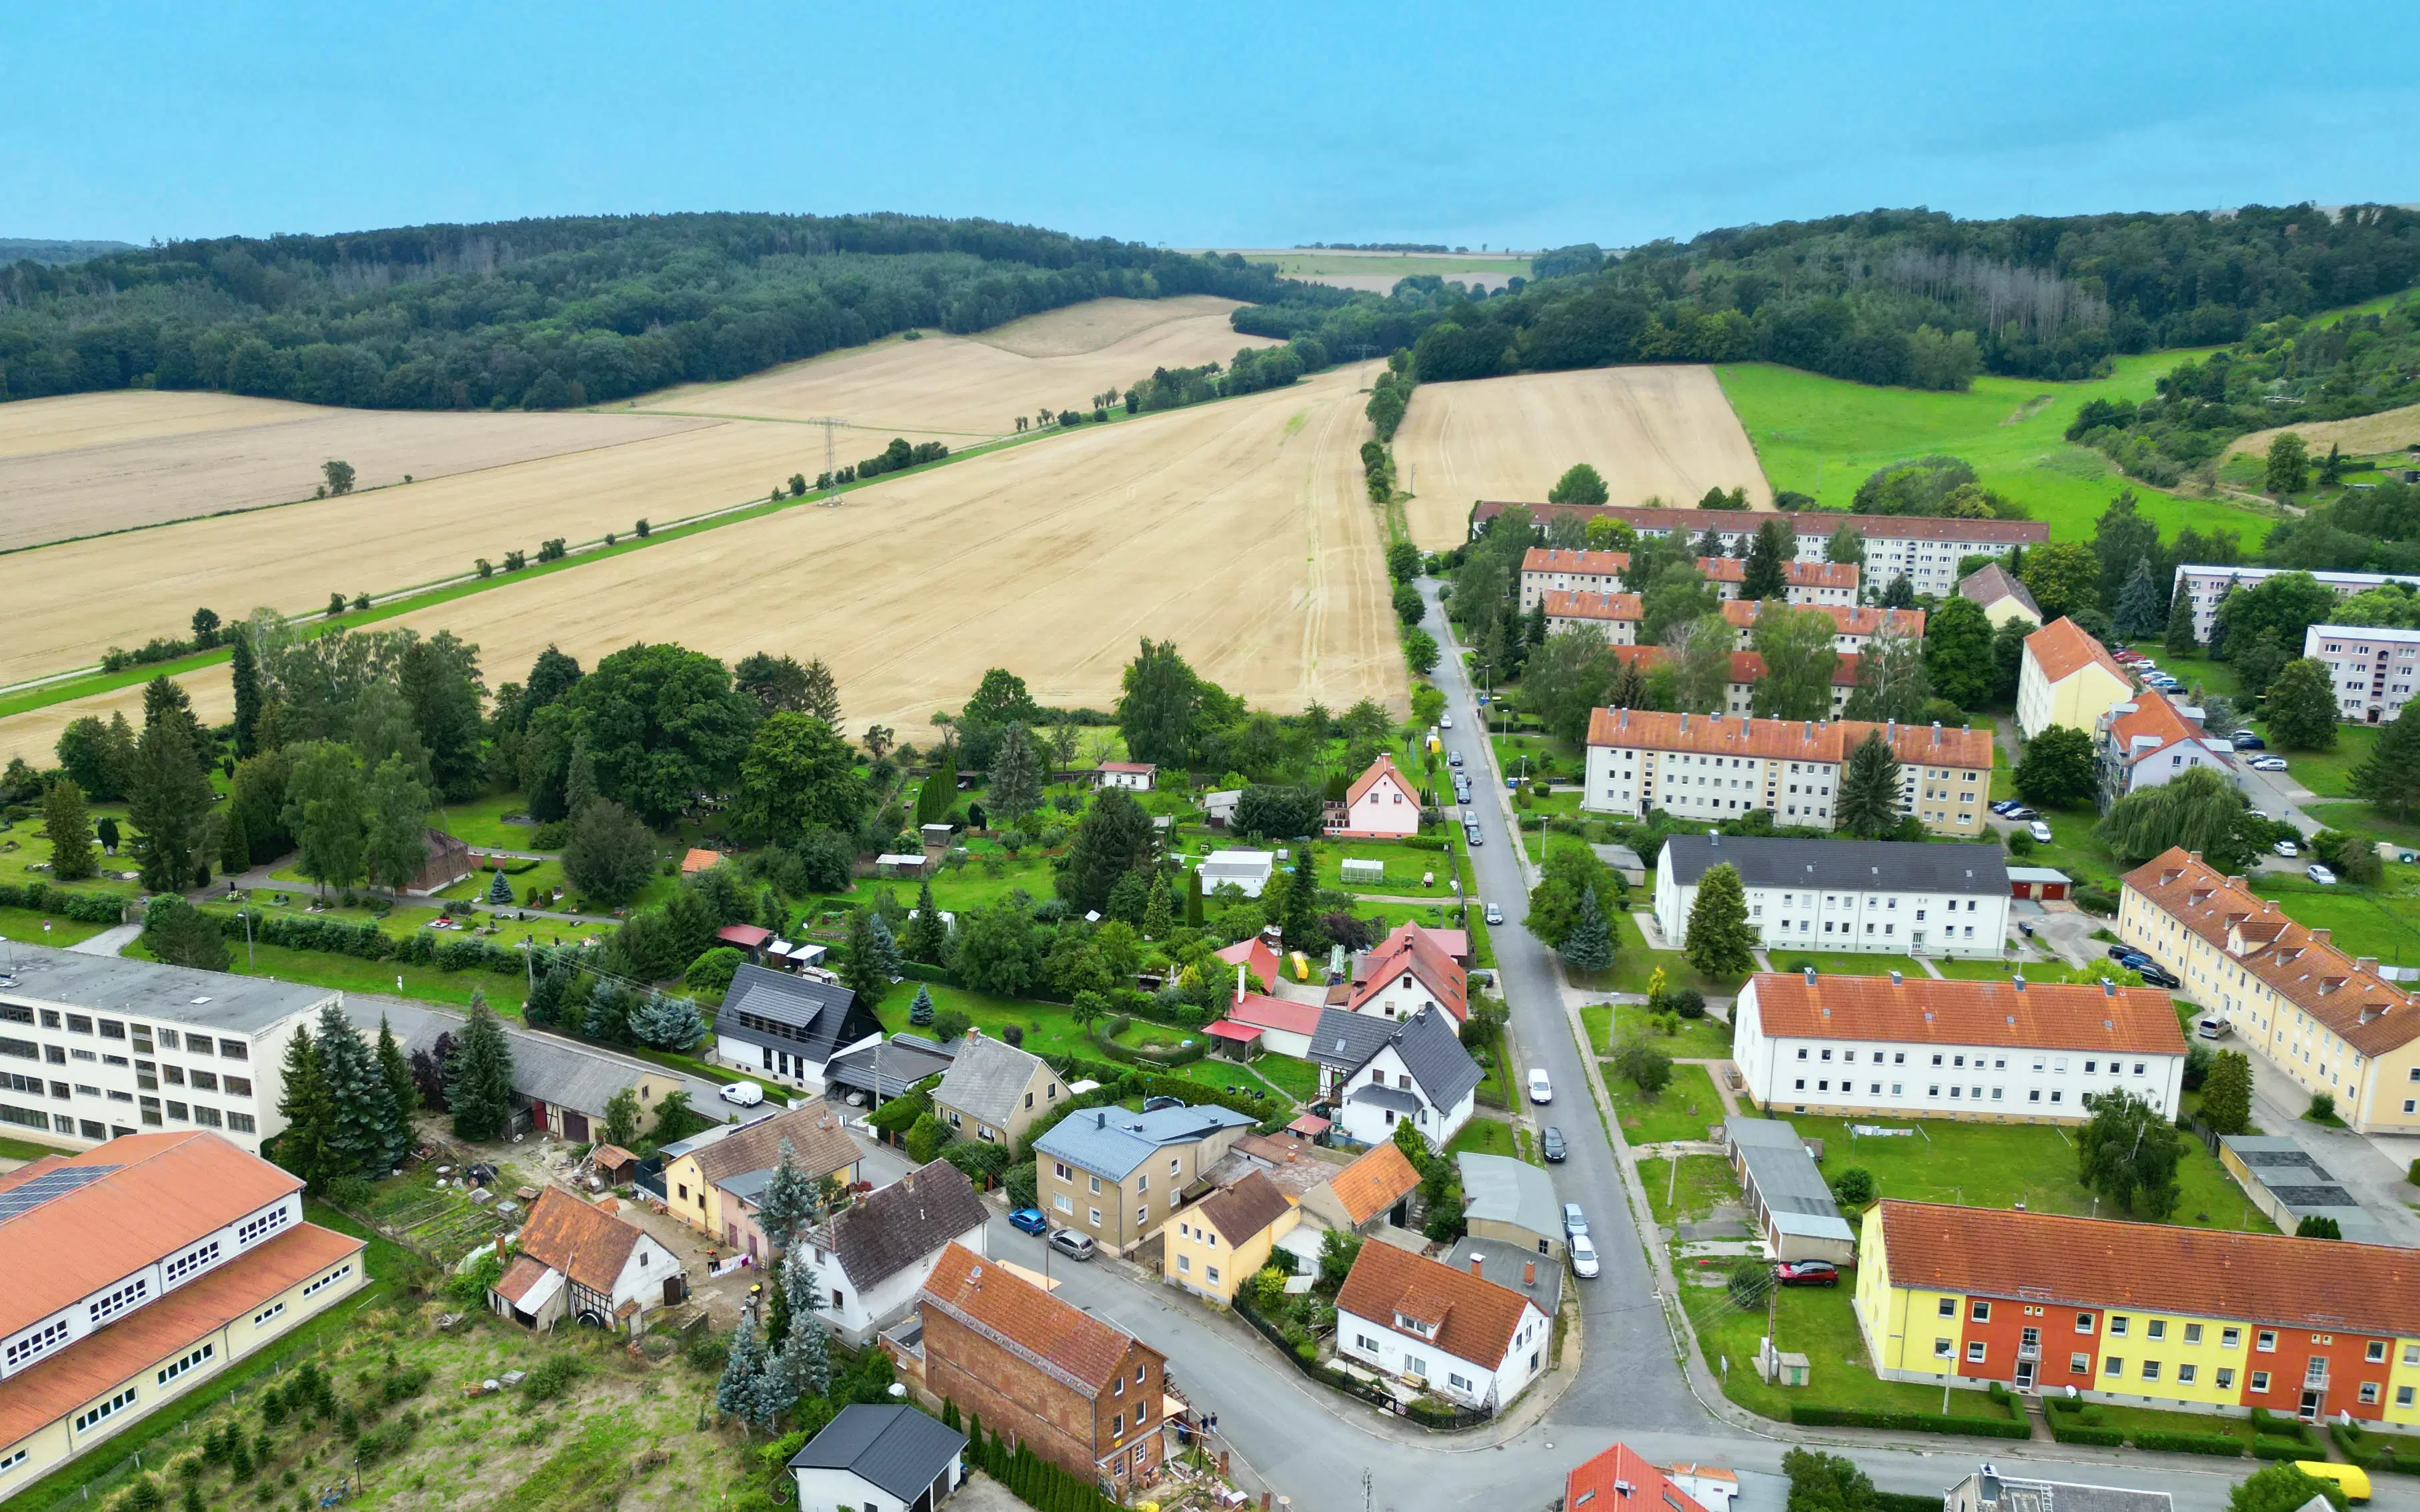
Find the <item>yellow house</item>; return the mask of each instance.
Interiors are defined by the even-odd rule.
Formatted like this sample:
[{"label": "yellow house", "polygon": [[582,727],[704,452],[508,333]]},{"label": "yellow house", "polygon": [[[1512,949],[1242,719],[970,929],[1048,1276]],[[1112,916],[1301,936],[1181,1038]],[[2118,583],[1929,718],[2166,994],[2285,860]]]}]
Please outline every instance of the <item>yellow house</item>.
[{"label": "yellow house", "polygon": [[1959,594],[1980,607],[1994,629],[2013,619],[2038,626],[2041,624],[2042,614],[2025,585],[1994,561],[1970,574],[1959,583]]},{"label": "yellow house", "polygon": [[780,1159],[780,1145],[789,1143],[795,1167],[812,1183],[832,1175],[854,1183],[862,1158],[838,1115],[823,1101],[817,1100],[746,1125],[726,1125],[664,1148],[664,1177],[667,1203],[675,1214],[724,1245],[762,1257],[770,1247],[755,1221],[756,1203]]},{"label": "yellow house", "polygon": [[2133,680],[2101,643],[2069,619],[2062,618],[2025,638],[2016,709],[2022,734],[2030,740],[2054,724],[2090,733],[2107,709],[2133,697]]},{"label": "yellow house", "polygon": [[1171,1216],[1164,1228],[1163,1280],[1220,1303],[1232,1304],[1238,1284],[1266,1264],[1275,1242],[1288,1233],[1300,1222],[1299,1207],[1265,1175],[1257,1171]]},{"label": "yellow house", "polygon": [[2375,1425],[2420,1427],[2420,1306],[2405,1281],[2411,1251],[2380,1245],[1886,1200],[1865,1214],[1854,1310],[1875,1373],[1888,1380],[2075,1394],[2097,1402],[2221,1413],[2257,1408],[2315,1422],[2340,1412]]},{"label": "yellow house", "polygon": [[2182,993],[2225,1022],[2246,1049],[2257,1053],[2308,1093],[2331,1095],[2340,1117],[2363,1133],[2420,1134],[2420,1001],[2379,975],[2376,958],[2351,958],[2333,946],[2330,930],[2305,928],[2281,912],[2276,902],[2252,893],[2241,877],[2224,876],[2195,854],[2176,847],[2125,875],[2121,885],[2117,930],[2121,939],[2168,966],[2182,981]]}]

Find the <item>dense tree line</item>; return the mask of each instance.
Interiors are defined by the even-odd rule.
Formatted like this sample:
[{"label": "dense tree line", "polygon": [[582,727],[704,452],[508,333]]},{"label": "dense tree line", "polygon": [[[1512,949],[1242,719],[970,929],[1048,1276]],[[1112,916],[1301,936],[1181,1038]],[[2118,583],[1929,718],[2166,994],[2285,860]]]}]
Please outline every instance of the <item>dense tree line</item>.
[{"label": "dense tree line", "polygon": [[339,235],[201,239],[116,253],[60,267],[23,260],[0,271],[0,399],[138,386],[222,391],[334,405],[408,409],[560,408],[612,400],[676,382],[725,379],[919,326],[965,332],[1091,299],[1210,293],[1247,301],[1289,296],[1312,308],[1343,293],[1278,279],[1272,267],[985,221],[880,215],[832,217],[692,213],[423,226]]},{"label": "dense tree line", "polygon": [[2420,274],[2420,214],[2392,207],[2356,206],[2333,215],[2309,206],[2233,213],[2131,214],[1964,222],[1929,210],[1880,210],[1818,221],[1711,231],[1685,243],[1659,241],[1607,261],[1592,247],[1564,248],[1535,260],[1536,282],[1495,295],[1434,279],[1404,279],[1390,296],[1316,304],[1293,297],[1234,312],[1236,329],[1270,336],[1312,335],[1334,352],[1366,343],[1386,349],[1415,344],[1423,381],[1639,362],[1763,359],[1864,382],[1958,390],[1979,371],[2051,379],[2092,377],[2116,354],[2240,341],[2260,324],[2341,306],[2410,286]]}]

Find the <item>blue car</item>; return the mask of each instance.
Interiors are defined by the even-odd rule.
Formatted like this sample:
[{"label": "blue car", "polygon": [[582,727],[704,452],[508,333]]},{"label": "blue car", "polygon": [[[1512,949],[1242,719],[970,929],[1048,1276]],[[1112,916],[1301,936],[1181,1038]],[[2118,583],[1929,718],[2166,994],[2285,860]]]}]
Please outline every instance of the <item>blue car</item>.
[{"label": "blue car", "polygon": [[1013,1227],[1031,1235],[1039,1236],[1047,1235],[1048,1226],[1044,1214],[1040,1210],[1032,1208],[1022,1208],[1013,1211],[1009,1215],[1009,1221]]}]

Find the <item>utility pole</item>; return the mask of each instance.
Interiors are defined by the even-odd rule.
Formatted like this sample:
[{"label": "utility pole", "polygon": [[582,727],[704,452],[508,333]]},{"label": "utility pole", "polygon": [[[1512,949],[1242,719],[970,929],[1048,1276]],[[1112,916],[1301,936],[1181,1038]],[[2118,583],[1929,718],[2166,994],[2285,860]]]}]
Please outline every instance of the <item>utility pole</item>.
[{"label": "utility pole", "polygon": [[811,417],[805,423],[822,427],[825,433],[826,459],[825,472],[830,480],[824,501],[828,507],[838,505],[841,501],[840,486],[837,477],[838,469],[836,461],[836,431],[847,427],[848,422],[835,417]]}]

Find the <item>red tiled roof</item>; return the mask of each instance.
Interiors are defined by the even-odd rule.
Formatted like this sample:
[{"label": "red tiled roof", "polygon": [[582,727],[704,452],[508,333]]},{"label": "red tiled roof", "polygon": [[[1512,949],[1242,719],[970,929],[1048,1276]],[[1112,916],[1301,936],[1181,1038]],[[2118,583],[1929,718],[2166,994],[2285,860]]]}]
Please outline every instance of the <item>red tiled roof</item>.
[{"label": "red tiled roof", "polygon": [[1237,1023],[1263,1028],[1310,1035],[1317,1030],[1321,1011],[1321,1006],[1256,993],[1247,993],[1243,997],[1231,1003],[1226,1013],[1227,1018]]},{"label": "red tiled roof", "polygon": [[[1793,560],[1786,566],[1788,586],[1853,589],[1858,585],[1859,570],[1854,564],[1798,562]],[[1710,582],[1745,583],[1745,559],[1724,557],[1701,557],[1696,560],[1701,575]]]},{"label": "red tiled roof", "polygon": [[537,1262],[595,1291],[611,1294],[643,1233],[639,1228],[557,1188],[549,1187],[532,1207],[519,1241],[522,1257]]},{"label": "red tiled roof", "polygon": [[1592,711],[1588,745],[1835,763],[1869,733],[1882,733],[1902,763],[1989,770],[1995,763],[1991,730],[1952,730],[1926,725],[1892,725],[1852,720],[1807,721],[1601,708]]},{"label": "red tiled roof", "polygon": [[[1888,609],[1874,606],[1813,605],[1809,606],[1786,606],[1795,612],[1816,612],[1831,616],[1839,634],[1873,636],[1887,623],[1894,632],[1919,640],[1924,634],[1928,617],[1922,609]],[[1726,600],[1720,608],[1724,620],[1737,629],[1752,628],[1768,600]]]},{"label": "red tiled roof", "polygon": [[2322,936],[2280,913],[2273,900],[2261,899],[2180,848],[2174,848],[2125,875],[2120,885],[2226,954],[2226,958],[2318,1020],[2360,1053],[2375,1057],[2397,1049],[2420,1036],[2420,1005],[2376,974],[2375,962],[2351,959]]},{"label": "red tiled roof", "polygon": [[1280,962],[1277,951],[1263,936],[1257,934],[1216,951],[1217,958],[1230,965],[1244,965],[1250,976],[1257,978],[1264,986],[1274,987],[1278,978]]},{"label": "red tiled roof", "polygon": [[2398,1247],[1885,1199],[1880,1206],[1884,1245],[1891,1284],[2074,1306],[2143,1308],[2217,1319],[2401,1336],[2420,1335],[2420,1252]]},{"label": "red tiled roof", "polygon": [[1563,572],[1603,576],[1616,575],[1627,567],[1629,557],[1627,552],[1544,548],[1532,548],[1524,552],[1523,572]]},{"label": "red tiled roof", "polygon": [[775,937],[771,931],[759,926],[735,924],[721,927],[717,933],[717,938],[728,944],[743,949],[752,949],[760,948]]},{"label": "red tiled roof", "polygon": [[684,874],[691,874],[707,870],[718,864],[723,857],[722,853],[711,849],[690,848],[686,852],[681,868]]},{"label": "red tiled roof", "polygon": [[[132,1378],[178,1356],[221,1327],[257,1309],[297,1285],[363,1252],[366,1242],[305,1223],[132,1310],[53,1356],[11,1377],[0,1396],[0,1444],[13,1443],[112,1391]],[[11,1271],[22,1286],[29,1273],[21,1266]],[[140,1386],[147,1398],[152,1384],[147,1378]]]},{"label": "red tiled roof", "polygon": [[[954,1242],[944,1249],[920,1298],[923,1306],[936,1306],[1025,1357],[1042,1364],[1096,1396],[1120,1379],[1131,1350],[1141,1350],[1156,1360],[1164,1358],[1130,1335],[1028,1282],[1012,1271]],[[1010,1396],[1016,1395],[1014,1381],[992,1383]],[[927,1350],[933,1347],[933,1334],[926,1333]]]},{"label": "red tiled roof", "polygon": [[1357,963],[1357,976],[1348,1004],[1357,1011],[1381,992],[1393,979],[1407,970],[1428,989],[1429,993],[1459,1021],[1467,1018],[1466,980],[1462,967],[1416,923],[1405,921]]},{"label": "red tiled roof", "polygon": [[1260,1027],[1239,1024],[1230,1020],[1221,1019],[1205,1026],[1204,1032],[1213,1037],[1238,1042],[1248,1043],[1260,1038],[1263,1032]]},{"label": "red tiled roof", "polygon": [[1106,762],[1099,764],[1098,771],[1130,774],[1148,774],[1156,771],[1156,764],[1125,762]]},{"label": "red tiled roof", "polygon": [[2154,989],[2031,981],[2021,989],[2012,982],[1911,978],[1895,984],[1888,977],[1817,976],[1811,982],[1801,973],[1760,973],[1752,979],[1761,1025],[1767,1036],[2156,1054],[2183,1054],[2186,1046],[2169,996]]},{"label": "red tiled roof", "polygon": [[1521,1293],[1455,1268],[1382,1242],[1364,1243],[1336,1301],[1337,1308],[1392,1330],[1398,1314],[1435,1326],[1427,1341],[1458,1359],[1493,1366],[1503,1360],[1530,1304]]},{"label": "red tiled roof", "polygon": [[1564,1512],[1706,1512],[1700,1504],[1670,1483],[1664,1472],[1619,1443],[1567,1473]]},{"label": "red tiled roof", "polygon": [[1379,781],[1391,776],[1406,796],[1417,803],[1417,791],[1413,785],[1396,766],[1388,754],[1382,751],[1350,788],[1345,800],[1348,805],[1357,802]]},{"label": "red tiled roof", "polygon": [[551,1268],[528,1255],[515,1257],[511,1265],[491,1289],[509,1303],[518,1305],[534,1287],[549,1273]]},{"label": "red tiled roof", "polygon": [[1329,1184],[1353,1225],[1357,1226],[1393,1207],[1419,1186],[1422,1178],[1400,1148],[1389,1142],[1373,1147],[1331,1178]]},{"label": "red tiled roof", "polygon": [[2049,683],[2056,684],[2087,666],[2099,665],[2123,687],[2132,687],[2132,679],[2102,644],[2069,618],[2062,617],[2027,636],[2024,646]]},{"label": "red tiled roof", "polygon": [[0,1299],[0,1336],[8,1335],[301,1189],[302,1180],[211,1134],[198,1132],[124,1135],[64,1160],[41,1162],[44,1170],[103,1169],[111,1172],[0,1222],[0,1273],[11,1278]]},{"label": "red tiled roof", "polygon": [[[2204,732],[2185,718],[2170,700],[2155,689],[2146,689],[2135,695],[2132,711],[2113,714],[2109,723],[2109,734],[2116,750],[2129,763],[2144,760],[2180,743],[2203,740]],[[2138,737],[2151,737],[2157,744],[2136,749],[2134,743]]]},{"label": "red tiled roof", "polygon": [[1547,590],[1541,600],[1547,619],[1573,618],[1610,621],[1636,621],[1644,618],[1640,595],[1625,593],[1606,593],[1584,591]]}]

